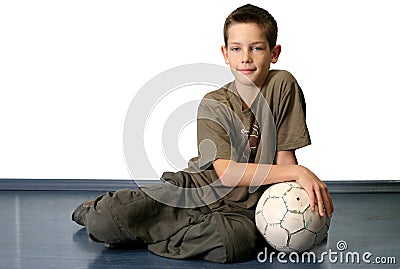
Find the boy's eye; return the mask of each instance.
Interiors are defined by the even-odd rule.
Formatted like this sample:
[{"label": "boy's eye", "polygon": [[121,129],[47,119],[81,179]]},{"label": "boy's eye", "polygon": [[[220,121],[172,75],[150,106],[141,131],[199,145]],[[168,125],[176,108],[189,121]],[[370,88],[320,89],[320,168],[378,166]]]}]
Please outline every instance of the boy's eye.
[{"label": "boy's eye", "polygon": [[231,50],[235,52],[239,51],[241,49],[237,47],[232,47]]},{"label": "boy's eye", "polygon": [[261,47],[253,47],[252,49],[255,51],[260,51],[264,49]]}]

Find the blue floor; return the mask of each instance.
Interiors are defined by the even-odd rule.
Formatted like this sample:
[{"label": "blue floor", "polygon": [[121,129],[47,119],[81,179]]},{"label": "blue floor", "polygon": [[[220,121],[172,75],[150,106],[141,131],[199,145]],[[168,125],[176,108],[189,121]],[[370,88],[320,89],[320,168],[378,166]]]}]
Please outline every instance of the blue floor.
[{"label": "blue floor", "polygon": [[[243,263],[221,265],[199,260],[175,260],[159,257],[143,249],[129,250],[113,250],[107,249],[101,244],[89,241],[83,228],[71,221],[71,213],[81,201],[96,197],[101,192],[93,191],[0,191],[0,233],[1,237],[0,260],[0,268],[69,268],[73,269],[82,268],[297,268],[400,268],[400,193],[360,193],[354,194],[334,193],[335,213],[331,223],[331,227],[328,241],[314,250],[317,260],[313,264],[301,262],[301,255],[299,262],[294,261],[295,257],[283,257],[283,261],[278,261],[276,256],[271,260],[265,259],[265,255],[260,255],[262,262],[257,259]],[[347,249],[338,252],[337,245],[338,241],[346,241]],[[324,251],[328,253],[320,263],[321,256]],[[371,261],[370,265],[361,259],[363,254],[365,259]],[[379,260],[390,264],[378,264]],[[360,260],[357,264],[357,254]]]}]

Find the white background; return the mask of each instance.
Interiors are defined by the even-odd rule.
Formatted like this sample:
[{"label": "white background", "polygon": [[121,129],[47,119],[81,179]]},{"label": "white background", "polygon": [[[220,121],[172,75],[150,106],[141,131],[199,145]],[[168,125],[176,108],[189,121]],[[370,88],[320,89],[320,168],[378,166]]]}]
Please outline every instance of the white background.
[{"label": "white background", "polygon": [[[158,74],[175,66],[194,63],[211,63],[224,65],[220,50],[223,23],[227,15],[237,7],[248,2],[240,1],[74,1],[24,1],[0,1],[0,178],[31,178],[130,179],[123,155],[123,127],[127,110],[137,91],[148,81]],[[278,42],[283,46],[280,61],[273,68],[289,70],[299,81],[307,100],[307,120],[313,144],[297,152],[300,163],[310,168],[324,180],[399,180],[397,153],[400,149],[398,119],[400,108],[398,98],[400,47],[398,28],[400,20],[396,1],[314,1],[249,1],[270,11],[278,21],[279,31]],[[179,145],[184,156],[196,153],[194,129],[191,125],[182,133]],[[151,152],[155,168],[159,173],[165,168],[161,152]],[[183,104],[183,100],[169,100],[171,107]]]}]

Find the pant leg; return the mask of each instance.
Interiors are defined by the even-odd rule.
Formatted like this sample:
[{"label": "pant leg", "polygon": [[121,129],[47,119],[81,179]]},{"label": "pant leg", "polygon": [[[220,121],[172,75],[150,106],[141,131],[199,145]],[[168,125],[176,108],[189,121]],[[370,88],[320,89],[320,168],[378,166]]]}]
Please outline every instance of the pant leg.
[{"label": "pant leg", "polygon": [[[209,212],[208,208],[204,208],[187,209],[171,207],[160,203],[147,195],[143,190],[139,189],[134,190],[125,189],[114,192],[109,192],[97,198],[94,204],[90,209],[86,217],[85,227],[89,236],[96,241],[114,244],[123,243],[128,243],[133,240],[141,239],[150,244],[158,241],[167,239],[184,227],[197,222],[204,212]],[[158,184],[147,188],[158,190],[156,191],[160,194],[160,189],[164,188],[164,184]],[[167,186],[164,191],[169,193],[170,189]]]},{"label": "pant leg", "polygon": [[[238,213],[228,212],[211,212],[208,207],[190,208],[182,208],[172,207],[161,203],[150,197],[161,197],[165,194],[167,198],[177,194],[174,186],[187,187],[192,187],[192,181],[187,174],[182,173],[173,176],[168,180],[172,184],[159,184],[141,189],[133,190],[122,190],[115,192],[110,192],[98,198],[86,217],[85,226],[90,237],[98,241],[114,244],[123,243],[128,243],[134,240],[141,239],[147,243],[150,251],[161,256],[180,259],[197,257],[216,262],[232,262],[246,260],[252,257],[256,246],[257,234],[254,222],[248,217]],[[200,198],[188,195],[184,197],[184,204],[192,204],[188,199],[196,199]],[[148,193],[155,194],[149,197]]]},{"label": "pant leg", "polygon": [[[168,173],[169,176],[167,180],[170,184],[161,183],[144,187],[140,189],[132,190],[125,189],[114,192],[109,192],[97,198],[95,204],[89,211],[87,215],[85,224],[87,232],[91,238],[97,241],[116,244],[127,242],[140,238],[149,243],[165,239],[172,234],[192,221],[200,213],[199,209],[186,210],[168,206],[157,201],[162,201],[176,199],[183,204],[196,204],[190,201],[192,199],[200,200],[199,195],[178,195],[177,191],[177,187],[190,188],[195,186],[188,173]],[[165,219],[168,219],[168,223],[164,225]],[[165,227],[159,227],[161,222]]]},{"label": "pant leg", "polygon": [[86,219],[86,229],[90,237],[96,241],[114,244],[129,244],[135,240],[142,239],[147,243],[150,251],[158,255],[175,259],[198,258],[221,263],[243,261],[252,258],[255,252],[257,237],[257,232],[254,222],[244,215],[231,212],[211,212],[204,208],[188,209],[171,207],[161,204],[149,197],[142,190],[124,190],[110,192],[98,198],[90,210]]},{"label": "pant leg", "polygon": [[[138,239],[138,237],[133,234],[127,229],[126,218],[128,212],[123,212],[122,208],[120,207],[115,208],[114,204],[122,204],[119,200],[120,195],[123,194],[135,197],[135,200],[140,204],[144,204],[148,202],[149,206],[145,208],[150,208],[156,212],[149,210],[145,213],[149,215],[157,213],[157,207],[151,207],[150,205],[151,201],[145,201],[146,199],[145,195],[141,192],[137,190],[135,191],[131,191],[126,189],[115,192],[108,192],[98,197],[95,201],[93,205],[89,210],[86,217],[85,226],[88,236],[93,240],[97,242],[101,242],[113,244],[124,244],[129,243]],[[145,207],[138,206],[136,212],[137,218],[145,217],[147,216],[138,216],[141,214],[140,209]]]},{"label": "pant leg", "polygon": [[149,250],[158,255],[166,257],[178,259],[193,258],[199,258],[214,262],[223,263],[245,261],[254,257],[257,243],[259,239],[257,231],[254,222],[247,217],[237,213],[230,213],[212,212],[214,213],[205,214],[201,220],[200,218],[198,223],[187,226],[181,229],[167,239],[148,245]]}]

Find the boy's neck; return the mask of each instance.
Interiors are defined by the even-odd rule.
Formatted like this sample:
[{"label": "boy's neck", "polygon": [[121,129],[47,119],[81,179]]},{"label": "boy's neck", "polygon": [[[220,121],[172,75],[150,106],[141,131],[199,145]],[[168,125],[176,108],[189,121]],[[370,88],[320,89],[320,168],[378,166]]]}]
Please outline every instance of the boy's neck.
[{"label": "boy's neck", "polygon": [[235,86],[238,93],[242,100],[242,108],[245,109],[249,108],[252,104],[258,95],[260,91],[260,89],[254,85],[245,85],[235,80]]}]

